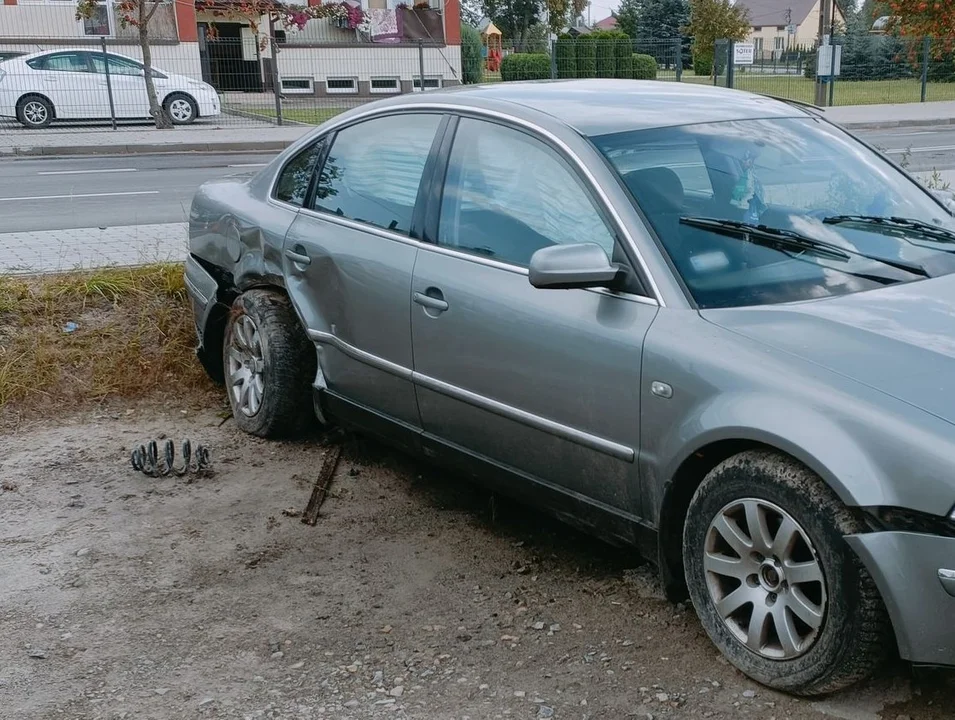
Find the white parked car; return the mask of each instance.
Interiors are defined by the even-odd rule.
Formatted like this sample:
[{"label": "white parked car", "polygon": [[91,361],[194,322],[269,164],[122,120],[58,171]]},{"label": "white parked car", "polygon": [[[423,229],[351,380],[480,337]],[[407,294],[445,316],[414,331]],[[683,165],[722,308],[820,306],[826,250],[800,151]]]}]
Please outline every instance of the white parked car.
[{"label": "white parked car", "polygon": [[[115,114],[118,119],[146,119],[150,118],[143,64],[138,61],[121,55],[81,49],[64,49],[36,53],[13,58],[0,63],[0,116],[14,117],[27,128],[42,128],[57,120],[89,120],[110,119],[111,115],[106,69],[108,64]],[[221,111],[218,93],[211,85],[185,76],[172,74],[152,68],[157,97],[174,124],[190,124],[199,117],[217,116]]]}]

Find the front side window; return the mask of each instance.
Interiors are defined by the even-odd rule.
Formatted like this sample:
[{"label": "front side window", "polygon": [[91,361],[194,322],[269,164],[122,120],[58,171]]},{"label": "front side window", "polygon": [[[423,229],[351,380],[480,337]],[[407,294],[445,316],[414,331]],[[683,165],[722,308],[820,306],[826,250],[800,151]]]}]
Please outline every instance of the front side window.
[{"label": "front side window", "polygon": [[[107,55],[109,67],[109,71],[111,75],[121,75],[140,76],[144,73],[142,66],[130,60],[114,55]],[[91,53],[90,57],[93,63],[94,71],[101,74],[105,74],[106,68],[106,63],[102,54]]]},{"label": "front side window", "polygon": [[409,233],[420,182],[441,118],[438,114],[401,114],[361,122],[338,132],[317,180],[312,208],[404,234]]},{"label": "front side window", "polygon": [[300,152],[284,166],[276,182],[274,193],[275,199],[300,207],[304,203],[310,181],[318,159],[324,146],[324,140],[319,142]]},{"label": "front side window", "polygon": [[460,121],[449,160],[441,208],[438,240],[439,244],[504,262],[526,266],[535,251],[552,245],[592,242],[603,248],[609,257],[613,257],[614,237],[573,171],[557,154],[542,142],[526,133],[489,122],[465,118]]},{"label": "front side window", "polygon": [[955,219],[926,192],[877,155],[836,127],[806,117],[707,123],[618,133],[590,138],[613,165],[660,240],[699,307],[730,307],[800,301],[863,291],[955,272]]}]

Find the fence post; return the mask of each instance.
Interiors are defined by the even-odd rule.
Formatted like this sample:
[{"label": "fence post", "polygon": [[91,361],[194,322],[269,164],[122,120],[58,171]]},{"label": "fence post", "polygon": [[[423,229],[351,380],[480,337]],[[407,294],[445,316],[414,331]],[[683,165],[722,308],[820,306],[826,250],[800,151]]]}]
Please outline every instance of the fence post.
[{"label": "fence post", "polygon": [[419,78],[421,92],[425,92],[425,69],[424,52],[423,39],[419,37],[418,42],[419,66]]},{"label": "fence post", "polygon": [[922,103],[926,102],[927,98],[928,69],[930,60],[931,46],[931,38],[926,37],[923,41],[922,73],[921,76],[921,101]]},{"label": "fence post", "polygon": [[556,57],[556,38],[552,37],[550,39],[550,76],[552,80],[556,80],[558,76]]},{"label": "fence post", "polygon": [[270,71],[276,117],[276,124],[281,127],[283,123],[281,89],[277,64],[278,49],[275,37],[275,19],[270,17],[269,28],[269,37],[271,56]]},{"label": "fence post", "polygon": [[735,85],[735,41],[729,40],[726,45],[726,72],[727,74],[726,87],[732,89]]},{"label": "fence post", "polygon": [[112,86],[107,52],[106,37],[100,37],[101,46],[103,57],[110,111],[111,122],[113,131],[117,129],[117,125]]},{"label": "fence post", "polygon": [[683,59],[682,56],[682,46],[683,42],[682,38],[674,38],[675,58],[675,78],[677,82],[681,82],[682,78],[683,65],[682,64]]}]

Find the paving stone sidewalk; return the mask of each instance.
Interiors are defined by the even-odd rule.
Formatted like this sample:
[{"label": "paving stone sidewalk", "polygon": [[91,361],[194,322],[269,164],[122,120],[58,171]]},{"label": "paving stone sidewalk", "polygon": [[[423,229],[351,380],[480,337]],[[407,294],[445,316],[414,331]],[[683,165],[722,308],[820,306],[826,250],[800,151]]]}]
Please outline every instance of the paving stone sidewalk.
[{"label": "paving stone sidewalk", "polygon": [[168,223],[147,225],[43,231],[0,233],[0,274],[19,274],[61,272],[70,270],[109,266],[129,266],[158,262],[183,261],[187,253],[187,223]]}]

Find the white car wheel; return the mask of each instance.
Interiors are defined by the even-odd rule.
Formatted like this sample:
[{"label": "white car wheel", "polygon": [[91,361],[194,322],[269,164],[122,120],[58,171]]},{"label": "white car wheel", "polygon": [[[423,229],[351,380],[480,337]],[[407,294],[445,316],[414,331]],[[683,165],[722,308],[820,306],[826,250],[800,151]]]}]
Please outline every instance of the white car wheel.
[{"label": "white car wheel", "polygon": [[173,124],[180,125],[191,124],[198,116],[198,107],[195,101],[189,96],[182,94],[175,94],[166,99],[165,105],[165,109]]}]

